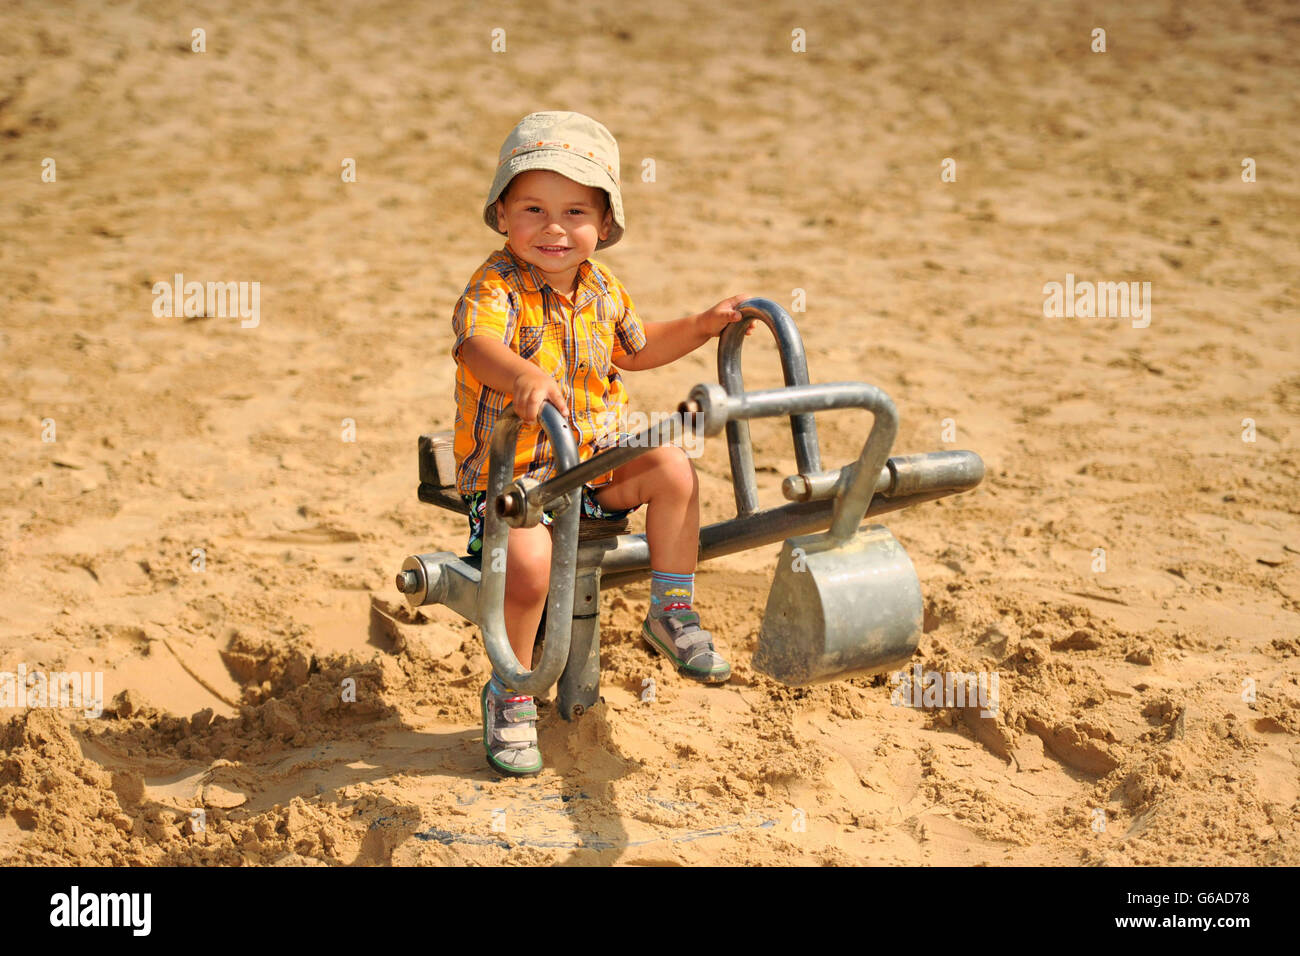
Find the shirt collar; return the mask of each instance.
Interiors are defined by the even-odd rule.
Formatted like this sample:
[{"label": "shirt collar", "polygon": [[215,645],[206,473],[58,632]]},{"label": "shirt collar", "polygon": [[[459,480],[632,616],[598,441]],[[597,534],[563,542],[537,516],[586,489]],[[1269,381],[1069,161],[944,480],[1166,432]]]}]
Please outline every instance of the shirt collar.
[{"label": "shirt collar", "polygon": [[[592,296],[605,294],[608,288],[603,277],[588,259],[579,264],[577,272],[577,287],[574,299],[574,308],[581,308]],[[515,267],[519,275],[522,286],[528,293],[539,293],[543,287],[554,289],[540,269],[518,257],[507,245],[503,245],[501,252]]]}]

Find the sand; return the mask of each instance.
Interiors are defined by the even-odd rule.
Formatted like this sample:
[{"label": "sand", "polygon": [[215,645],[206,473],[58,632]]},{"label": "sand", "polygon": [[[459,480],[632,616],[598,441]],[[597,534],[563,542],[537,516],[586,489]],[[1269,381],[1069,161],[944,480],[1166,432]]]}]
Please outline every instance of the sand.
[{"label": "sand", "polygon": [[[545,1],[490,12],[472,4],[215,4],[16,4],[0,12],[0,442],[8,479],[0,489],[0,669],[102,672],[106,712],[17,706],[0,715],[0,860],[8,864],[1299,864],[1300,458],[1299,192],[1294,164],[1300,19],[1288,3],[1071,3],[765,4],[759,13],[675,1],[590,8]],[[489,670],[474,628],[443,607],[408,614],[391,581],[406,554],[464,547],[464,519],[416,500],[416,436],[452,425],[451,307],[472,270],[499,244],[479,219],[499,142],[520,115],[539,108],[577,108],[606,123],[621,141],[627,237],[604,255],[647,321],[674,319],[737,293],[808,302],[798,314],[814,381],[866,381],[887,391],[902,415],[896,455],[963,447],[983,457],[988,477],[976,491],[885,517],[923,582],[926,628],[913,662],[925,670],[997,672],[1001,691],[995,718],[966,707],[894,707],[886,677],[790,690],[750,667],[778,544],[702,565],[696,603],[736,670],[724,688],[686,683],[639,643],[645,584],[605,592],[603,703],[571,725],[543,702],[539,736],[548,767],[537,779],[499,781],[483,764],[476,696]],[[1044,316],[1044,285],[1075,280],[1151,283],[1149,326],[1122,317]],[[153,285],[187,280],[260,283],[260,319],[155,314]],[[636,409],[668,410],[716,371],[711,344],[666,368],[624,376]],[[762,504],[773,506],[794,459],[787,433],[771,420],[754,425]],[[713,439],[698,462],[705,522],[734,514],[724,444]],[[867,415],[819,415],[824,460],[835,466],[857,456]],[[749,387],[780,383],[774,350],[761,330],[745,349]],[[1107,52],[1090,51],[1094,27],[1107,30]],[[806,31],[806,53],[790,51],[792,29]]]}]

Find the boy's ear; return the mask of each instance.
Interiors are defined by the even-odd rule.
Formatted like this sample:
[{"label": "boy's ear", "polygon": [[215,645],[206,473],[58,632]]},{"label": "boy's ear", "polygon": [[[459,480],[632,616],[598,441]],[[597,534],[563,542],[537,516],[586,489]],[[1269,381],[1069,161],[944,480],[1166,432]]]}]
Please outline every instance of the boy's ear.
[{"label": "boy's ear", "polygon": [[506,208],[503,198],[498,198],[495,203],[495,207],[498,229],[498,233],[507,234],[506,225]]},{"label": "boy's ear", "polygon": [[602,225],[600,232],[600,237],[602,240],[607,239],[612,231],[613,223],[612,205],[607,200]]}]

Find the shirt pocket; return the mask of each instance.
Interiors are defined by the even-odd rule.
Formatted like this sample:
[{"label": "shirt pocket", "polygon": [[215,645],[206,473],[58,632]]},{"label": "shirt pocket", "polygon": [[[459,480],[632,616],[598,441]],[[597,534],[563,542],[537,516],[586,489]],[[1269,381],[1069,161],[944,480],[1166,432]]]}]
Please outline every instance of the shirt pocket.
[{"label": "shirt pocket", "polygon": [[544,341],[545,327],[541,324],[521,325],[518,330],[517,351],[520,356],[525,359],[532,359],[541,349]]}]

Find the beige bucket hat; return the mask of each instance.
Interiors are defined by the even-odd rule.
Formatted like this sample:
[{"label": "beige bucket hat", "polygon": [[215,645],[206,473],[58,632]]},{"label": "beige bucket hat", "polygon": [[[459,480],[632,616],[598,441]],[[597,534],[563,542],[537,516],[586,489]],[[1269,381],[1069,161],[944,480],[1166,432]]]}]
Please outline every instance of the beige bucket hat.
[{"label": "beige bucket hat", "polygon": [[598,242],[596,248],[603,249],[619,241],[624,233],[624,218],[619,181],[619,154],[616,140],[605,126],[585,115],[569,111],[540,111],[525,116],[509,134],[500,150],[498,167],[484,210],[484,221],[497,233],[504,234],[497,222],[495,203],[515,176],[525,171],[541,169],[553,171],[583,185],[602,189],[608,194],[614,222],[609,237]]}]

